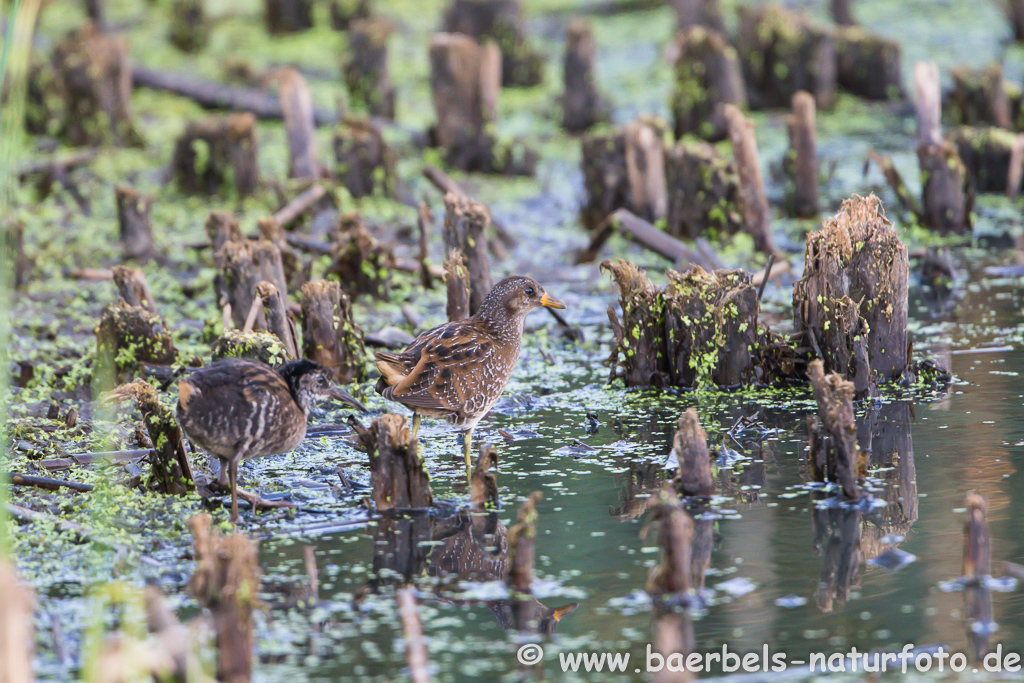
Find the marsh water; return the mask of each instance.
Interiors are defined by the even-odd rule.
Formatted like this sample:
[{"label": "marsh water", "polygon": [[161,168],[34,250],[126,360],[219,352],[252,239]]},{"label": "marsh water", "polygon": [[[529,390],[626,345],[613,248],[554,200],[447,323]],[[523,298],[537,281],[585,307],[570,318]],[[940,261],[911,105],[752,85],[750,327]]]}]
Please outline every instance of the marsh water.
[{"label": "marsh water", "polygon": [[[858,510],[838,506],[811,480],[805,460],[806,425],[814,403],[808,389],[677,392],[629,390],[608,382],[610,335],[605,311],[617,294],[596,264],[571,267],[572,255],[588,241],[575,216],[582,196],[578,142],[555,131],[556,62],[573,2],[526,2],[532,32],[550,57],[548,82],[536,93],[503,93],[500,134],[535,140],[542,154],[537,180],[459,177],[520,239],[498,272],[532,274],[568,306],[567,317],[587,338],[581,343],[567,342],[544,312],[531,315],[518,368],[497,411],[478,428],[477,441],[498,445],[501,508],[489,523],[510,526],[524,497],[539,490],[534,596],[549,610],[576,604],[540,637],[507,631],[506,590],[478,568],[501,557],[482,557],[473,581],[439,568],[440,551],[470,534],[456,509],[466,501],[456,438],[443,424],[425,421],[419,436],[440,507],[405,519],[368,519],[362,503],[368,481],[366,459],[339,431],[310,436],[294,453],[245,464],[241,478],[266,493],[286,491],[312,513],[260,515],[244,528],[259,539],[265,610],[258,618],[257,681],[401,680],[408,676],[393,586],[409,578],[417,588],[423,629],[437,680],[519,680],[531,674],[516,661],[518,646],[533,638],[546,653],[534,672],[551,680],[647,680],[642,661],[653,636],[644,582],[660,555],[646,509],[665,477],[673,430],[682,409],[696,407],[716,457],[716,497],[698,511],[695,541],[707,566],[693,624],[698,650],[761,651],[763,646],[799,661],[812,654],[940,645],[972,657],[983,634],[1008,651],[1024,652],[1024,598],[1011,582],[992,586],[990,619],[979,619],[953,582],[962,574],[963,498],[974,489],[987,497],[994,573],[1003,561],[1024,563],[1024,388],[1024,279],[985,271],[1018,260],[1009,235],[1022,233],[1020,207],[998,197],[979,198],[975,239],[950,247],[961,276],[946,298],[911,282],[911,331],[916,356],[934,358],[954,375],[949,385],[884,390],[881,399],[857,405],[861,445],[871,453],[868,488],[875,503]],[[38,593],[36,662],[40,679],[74,679],[83,631],[97,620],[96,593],[112,577],[135,587],[154,581],[186,618],[198,609],[184,592],[192,562],[183,519],[200,507],[198,500],[121,505],[136,494],[111,486],[57,506],[71,517],[115,528],[123,543],[96,547],[36,529],[18,543],[21,571]],[[37,249],[43,274],[18,303],[14,357],[27,356],[68,315],[77,317],[50,357],[89,343],[96,313],[112,295],[111,285],[63,280],[55,273],[63,266],[101,266],[116,261],[116,237],[96,248],[96,223],[112,219],[112,206],[87,220],[62,205],[59,194],[34,209],[29,249]],[[1000,44],[1006,31],[996,3],[863,1],[854,5],[862,23],[903,41],[905,73],[916,58],[936,59],[942,69],[1003,59],[1008,78],[1019,82],[1024,54]],[[819,113],[819,152],[833,171],[823,189],[826,216],[852,193],[878,192],[887,206],[896,204],[876,170],[861,174],[868,148],[889,153],[915,193],[918,189],[911,110],[901,104],[866,104],[841,96],[834,113]],[[620,123],[642,112],[666,115],[672,75],[661,54],[674,20],[667,9],[593,17],[601,82]],[[423,129],[430,119],[424,45],[441,9],[411,2],[380,3],[401,27],[392,43],[403,130]],[[174,227],[158,240],[199,239],[210,206],[163,190],[147,159],[111,156],[97,173],[101,179],[128,167],[141,187],[158,193],[156,219]],[[149,271],[158,303],[183,325],[179,343],[197,347],[202,321],[219,316],[209,291],[189,302],[174,279]],[[244,36],[261,3],[209,3],[230,39],[213,50],[252,49]],[[630,652],[627,673],[563,673],[557,655],[572,652]],[[754,114],[764,167],[777,163],[786,148],[783,113]],[[322,47],[308,38],[278,40],[264,58],[323,69]],[[153,139],[173,128],[162,116],[197,113],[168,108],[169,96],[142,92],[136,104]],[[783,333],[789,326],[792,274],[766,288],[764,318]],[[304,546],[315,548],[321,604],[311,607],[288,601],[289,587],[305,582]],[[424,327],[443,321],[442,294],[407,285],[400,298],[420,311]],[[367,331],[403,321],[397,305],[360,301],[355,315]],[[602,255],[630,257],[661,284],[666,263],[615,237]],[[779,220],[774,229],[799,271],[804,233],[820,223]],[[399,141],[400,173],[414,193],[428,194],[411,148]],[[263,163],[283,175],[283,131],[269,123]],[[154,34],[144,19],[130,36],[141,62],[161,63],[163,48],[141,49]],[[889,210],[902,236],[914,249],[932,240]],[[379,209],[411,225],[415,211],[370,203],[357,207],[372,218]],[[759,267],[748,248],[725,245],[729,265]],[[211,265],[190,251],[183,266],[209,285]],[[318,102],[329,106],[335,84],[311,80]],[[62,662],[55,644],[55,623],[74,652]],[[324,411],[313,424],[343,424],[345,413]],[[370,391],[362,387],[373,412],[393,410]],[[268,207],[250,203],[242,213],[250,225]],[[106,188],[91,176],[83,180],[86,194]],[[821,2],[796,4],[824,18]],[[75,472],[67,475],[99,482],[104,474]],[[43,409],[22,394],[27,414]],[[53,31],[79,20],[55,17]],[[782,187],[772,181],[768,191],[778,200]],[[166,161],[171,138],[157,147]]]}]

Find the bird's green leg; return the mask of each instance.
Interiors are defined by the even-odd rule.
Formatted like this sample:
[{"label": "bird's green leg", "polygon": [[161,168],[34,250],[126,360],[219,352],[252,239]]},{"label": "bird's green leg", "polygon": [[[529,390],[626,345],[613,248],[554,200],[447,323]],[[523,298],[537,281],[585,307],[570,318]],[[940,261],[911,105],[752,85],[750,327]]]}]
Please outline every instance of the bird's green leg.
[{"label": "bird's green leg", "polygon": [[237,483],[238,458],[230,460],[229,471],[230,484],[232,499],[232,503],[231,522],[236,525],[238,520]]},{"label": "bird's green leg", "polygon": [[472,429],[465,431],[464,438],[464,456],[465,460],[467,484],[471,484],[472,471],[471,460],[471,451]]},{"label": "bird's green leg", "polygon": [[413,416],[412,425],[412,437],[416,438],[420,424],[421,420],[421,414],[414,412]]}]

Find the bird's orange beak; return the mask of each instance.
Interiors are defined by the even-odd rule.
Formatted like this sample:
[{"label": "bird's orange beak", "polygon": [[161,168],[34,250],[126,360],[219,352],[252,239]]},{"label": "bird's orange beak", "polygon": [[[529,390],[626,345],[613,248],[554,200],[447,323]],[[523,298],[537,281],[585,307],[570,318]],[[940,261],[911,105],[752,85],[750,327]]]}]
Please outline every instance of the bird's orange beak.
[{"label": "bird's orange beak", "polygon": [[565,309],[566,307],[563,303],[552,297],[549,294],[545,293],[542,297],[540,301],[541,305],[547,307],[557,309]]}]

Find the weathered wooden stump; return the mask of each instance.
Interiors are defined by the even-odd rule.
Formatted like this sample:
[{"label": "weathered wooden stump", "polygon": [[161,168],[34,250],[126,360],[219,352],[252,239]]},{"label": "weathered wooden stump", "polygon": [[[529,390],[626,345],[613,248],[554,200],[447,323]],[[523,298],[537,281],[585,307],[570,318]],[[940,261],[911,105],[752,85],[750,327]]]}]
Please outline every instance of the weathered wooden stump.
[{"label": "weathered wooden stump", "polygon": [[61,133],[72,146],[101,145],[109,141],[119,145],[142,145],[141,137],[136,130],[130,105],[132,86],[131,65],[125,40],[99,31],[92,23],[70,34],[55,47],[53,59],[62,92],[61,96],[65,107]]},{"label": "weathered wooden stump", "polygon": [[390,79],[387,61],[387,42],[392,30],[391,25],[383,20],[366,18],[353,21],[348,32],[348,57],[343,67],[344,80],[349,93],[350,102],[364,109],[367,114],[391,120],[395,119],[395,91]]},{"label": "weathered wooden stump", "polygon": [[470,316],[470,307],[469,303],[470,291],[470,282],[469,271],[466,269],[461,249],[456,248],[450,250],[449,255],[444,264],[444,278],[446,285],[447,297],[446,312],[449,321],[462,320]]},{"label": "weathered wooden stump", "polygon": [[429,508],[433,503],[428,474],[422,457],[418,451],[418,442],[411,434],[404,417],[393,414],[386,414],[374,419],[367,432],[360,436],[368,453],[374,505],[378,511],[409,508]]},{"label": "weathered wooden stump", "polygon": [[951,140],[965,168],[973,189],[980,193],[1005,193],[1012,198],[1021,191],[1021,165],[1024,160],[1024,134],[1016,133],[997,127],[979,127],[962,126],[955,131]]},{"label": "weathered wooden stump", "polygon": [[666,151],[665,166],[668,201],[665,230],[671,235],[692,240],[707,234],[733,234],[743,227],[743,210],[740,201],[739,178],[734,165],[719,154],[715,147],[705,142],[691,139],[683,139]]},{"label": "weathered wooden stump", "polygon": [[276,35],[300,32],[313,27],[313,0],[264,0],[265,11],[264,15],[266,28],[269,34]]},{"label": "weathered wooden stump", "polygon": [[581,209],[581,222],[588,230],[596,230],[615,209],[630,206],[625,156],[625,136],[620,131],[612,133],[592,133],[584,136],[581,140],[581,163],[586,194],[586,200]]},{"label": "weathered wooden stump", "polygon": [[840,212],[824,222],[823,229],[807,235],[804,274],[794,288],[793,299],[796,333],[803,338],[803,344],[824,360],[826,372],[835,372],[854,383],[858,396],[866,395],[877,380],[886,381],[900,379],[908,363],[907,315],[908,267],[907,250],[884,215],[880,201],[873,194],[866,198],[856,196],[843,202]]},{"label": "weathered wooden stump", "polygon": [[257,285],[256,293],[262,302],[262,306],[266,316],[268,331],[280,339],[287,352],[289,359],[293,360],[300,358],[297,335],[294,323],[288,312],[286,296],[272,282],[262,281]]},{"label": "weathered wooden stump", "polygon": [[962,124],[974,126],[982,124],[987,124],[1013,130],[1015,122],[1012,110],[1020,107],[1012,105],[1001,63],[994,63],[979,70],[963,67],[952,69],[953,87],[947,103],[952,110],[951,115]]},{"label": "weathered wooden stump", "polygon": [[752,354],[756,340],[758,307],[757,290],[747,272],[742,270],[718,270],[710,273],[697,266],[686,272],[668,271],[669,283],[663,292],[666,360],[670,382],[673,386],[688,387],[712,386],[732,387],[750,382],[753,366]]},{"label": "weathered wooden stump", "polygon": [[740,29],[736,43],[745,76],[749,103],[752,108],[784,108],[789,106],[793,94],[801,89],[813,94],[818,109],[829,110],[834,102],[836,82],[836,61],[834,40],[830,31],[811,23],[805,18],[776,5],[765,5],[756,7],[741,6],[737,8],[740,16]]},{"label": "weathered wooden stump", "polygon": [[493,282],[490,270],[487,242],[484,232],[490,224],[490,215],[485,206],[467,197],[448,192],[444,198],[446,212],[444,224],[444,238],[445,248],[449,253],[454,249],[459,249],[465,261],[465,266],[469,274],[470,295],[469,300],[469,310],[471,315],[475,313],[493,286]]},{"label": "weathered wooden stump", "polygon": [[460,33],[479,39],[494,39],[501,52],[501,85],[531,87],[540,84],[543,80],[544,56],[533,49],[526,36],[524,15],[520,0],[452,0],[442,20],[443,30],[450,33]]},{"label": "weathered wooden stump", "polygon": [[671,386],[665,347],[664,301],[662,292],[649,281],[645,273],[629,262],[621,259],[616,263],[606,259],[601,265],[601,269],[609,271],[620,288],[620,302],[623,314],[621,323],[610,306],[608,311],[616,343],[608,362],[612,365],[611,379],[622,378],[627,386]]},{"label": "weathered wooden stump", "polygon": [[793,184],[789,200],[793,214],[800,217],[818,216],[818,163],[816,147],[816,111],[813,97],[808,93],[801,91],[793,95],[792,114],[788,115],[786,121],[790,147],[786,158]]},{"label": "weathered wooden stump", "polygon": [[594,73],[596,50],[592,29],[588,21],[577,19],[571,22],[567,29],[566,46],[563,61],[563,73],[564,91],[562,97],[562,125],[568,132],[579,133],[606,119],[606,104],[598,94]]},{"label": "weathered wooden stump", "polygon": [[817,418],[810,416],[808,420],[809,432],[809,459],[815,478],[820,481],[829,481],[839,483],[847,500],[858,500],[860,496],[858,483],[864,479],[866,460],[857,443],[857,427],[852,403],[855,391],[854,384],[844,379],[837,373],[824,374],[822,360],[816,359],[809,364],[808,373],[818,408]]},{"label": "weathered wooden stump", "polygon": [[466,171],[490,171],[495,165],[495,141],[487,131],[487,124],[495,120],[497,99],[501,81],[501,54],[496,44],[490,41],[481,45],[467,35],[448,33],[434,35],[430,45],[431,85],[433,105],[437,114],[436,141],[444,152],[447,164]]},{"label": "weathered wooden stump", "polygon": [[330,5],[330,17],[332,29],[340,31],[347,31],[358,20],[371,18],[374,14],[375,0],[333,0]]},{"label": "weathered wooden stump", "polygon": [[173,175],[183,192],[198,194],[217,194],[223,192],[226,186],[232,185],[240,196],[250,195],[257,188],[259,177],[255,129],[256,119],[250,112],[223,116],[189,123],[184,132],[176,141],[172,161]]},{"label": "weathered wooden stump", "polygon": [[117,265],[112,268],[112,277],[121,298],[131,306],[141,307],[156,313],[156,307],[147,281],[142,270],[138,268],[134,268],[123,265]]},{"label": "weathered wooden stump", "polygon": [[129,186],[118,184],[115,190],[120,239],[122,246],[122,258],[136,260],[143,264],[147,263],[153,256],[153,240],[150,216],[153,201],[152,197],[143,195]]},{"label": "weathered wooden stump", "polygon": [[170,9],[171,14],[168,38],[172,44],[184,52],[189,53],[198,52],[208,44],[210,33],[210,25],[205,16],[205,0],[173,0]]},{"label": "weathered wooden stump", "polygon": [[1008,0],[1004,5],[1005,12],[1012,31],[1014,40],[1018,42],[1024,42],[1024,0]]},{"label": "weathered wooden stump", "polygon": [[777,253],[771,230],[771,215],[759,162],[757,144],[752,122],[734,105],[725,105],[724,110],[729,132],[729,136],[733,151],[734,163],[738,172],[740,184],[740,194],[745,226],[753,237],[755,248],[767,254]]},{"label": "weathered wooden stump", "polygon": [[852,26],[835,31],[836,73],[838,87],[859,97],[871,100],[897,100],[903,95],[901,60],[901,47],[898,41],[869,33],[861,27]]},{"label": "weathered wooden stump", "polygon": [[259,606],[258,598],[260,581],[257,544],[238,531],[225,538],[213,527],[209,514],[201,513],[188,521],[194,537],[196,567],[189,583],[189,592],[198,602],[212,613],[217,655],[216,677],[218,681],[243,683],[251,680],[255,630],[253,613]]},{"label": "weathered wooden stump", "polygon": [[368,120],[346,119],[341,125],[334,138],[334,147],[336,164],[335,175],[354,198],[372,195],[393,197],[395,193],[395,162],[394,157],[379,128]]},{"label": "weathered wooden stump", "polygon": [[719,32],[699,25],[690,25],[675,36],[675,86],[670,105],[673,114],[675,135],[678,140],[688,133],[711,141],[724,139],[728,133],[723,110],[724,105],[732,104],[744,109],[747,103],[746,91],[736,51]]},{"label": "weathered wooden stump", "polygon": [[245,239],[236,218],[229,211],[213,210],[208,216],[205,226],[205,230],[210,242],[212,251],[215,255],[228,241],[241,241]]},{"label": "weathered wooden stump", "polygon": [[853,16],[851,6],[852,0],[831,0],[830,5],[830,10],[833,21],[840,26],[855,26],[857,23]]},{"label": "weathered wooden stump", "polygon": [[701,426],[695,409],[691,408],[682,413],[678,421],[678,429],[674,434],[673,445],[678,464],[677,474],[674,481],[677,491],[682,495],[708,497],[714,495],[714,483],[711,468],[711,458],[707,444],[707,434]]},{"label": "weathered wooden stump", "polygon": [[[287,292],[287,284],[280,250],[271,242],[264,240],[227,241],[222,248],[215,253],[215,262],[225,288],[225,296],[231,308],[231,318],[235,326],[240,328],[244,327],[250,310],[256,295],[256,286],[264,280],[273,283],[281,293]],[[266,319],[261,311],[254,322],[257,329],[266,329]]]},{"label": "weathered wooden stump", "polygon": [[683,31],[697,25],[723,34],[725,29],[719,0],[670,0],[677,17],[677,27]]},{"label": "weathered wooden stump", "polygon": [[950,232],[961,234],[970,231],[973,197],[970,193],[966,169],[953,145],[942,139],[940,126],[941,104],[939,76],[937,66],[932,62],[918,62],[914,67],[915,90],[915,106],[917,114],[917,153],[922,182],[923,223],[932,229],[944,233]]},{"label": "weathered wooden stump", "polygon": [[298,251],[289,244],[288,234],[275,217],[277,213],[272,216],[265,216],[258,219],[257,224],[259,231],[260,239],[273,243],[277,247],[281,254],[283,269],[289,291],[297,290],[311,278],[312,262],[302,258]]},{"label": "weathered wooden stump", "polygon": [[367,294],[383,300],[388,298],[390,290],[390,280],[395,260],[392,250],[372,236],[364,225],[359,213],[349,213],[341,216],[330,237],[332,248],[332,261],[327,271],[328,276],[337,277],[344,289],[353,299],[362,294]]},{"label": "weathered wooden stump", "polygon": [[355,379],[362,379],[366,373],[366,355],[362,331],[353,321],[350,298],[341,291],[340,283],[333,281],[317,280],[305,284],[302,289],[303,342],[304,356],[331,370],[336,381],[345,385]]},{"label": "weathered wooden stump", "polygon": [[314,110],[312,96],[305,78],[296,70],[291,68],[284,68],[276,72],[279,100],[282,109],[289,152],[289,166],[288,177],[306,180],[315,180],[324,174],[317,156]]},{"label": "weathered wooden stump", "polygon": [[137,376],[143,364],[160,365],[172,365],[178,356],[170,333],[161,317],[155,311],[139,306],[131,306],[122,300],[104,307],[99,324],[95,329],[97,358],[96,378],[102,388],[113,378],[113,384],[121,384]]},{"label": "weathered wooden stump", "polygon": [[267,331],[251,331],[247,332],[240,329],[230,329],[225,331],[213,343],[211,349],[211,360],[215,361],[230,358],[242,358],[256,360],[272,367],[278,367],[290,360],[289,353],[281,339]]}]

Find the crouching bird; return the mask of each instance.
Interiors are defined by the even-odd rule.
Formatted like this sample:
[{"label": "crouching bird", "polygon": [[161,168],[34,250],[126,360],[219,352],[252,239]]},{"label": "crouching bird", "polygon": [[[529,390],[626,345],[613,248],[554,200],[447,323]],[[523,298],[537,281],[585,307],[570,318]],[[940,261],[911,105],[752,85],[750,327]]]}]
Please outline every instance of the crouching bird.
[{"label": "crouching bird", "polygon": [[446,419],[449,424],[464,432],[464,454],[468,478],[470,474],[471,437],[473,429],[499,398],[518,360],[526,315],[540,306],[563,309],[565,305],[547,294],[538,282],[528,277],[515,276],[506,278],[494,286],[473,316],[464,320],[450,322],[426,331],[401,353],[377,352],[376,364],[382,375],[375,386],[378,393],[413,410],[413,436],[417,431],[422,416]]},{"label": "crouching bird", "polygon": [[287,507],[288,503],[271,502],[237,487],[237,467],[242,459],[287,453],[296,447],[305,436],[308,414],[318,401],[329,398],[343,402],[363,412],[366,407],[335,386],[328,369],[306,359],[286,363],[276,370],[260,362],[243,359],[229,359],[217,362],[195,371],[179,382],[179,397],[176,414],[180,427],[191,440],[221,461],[218,483],[225,487],[230,486],[232,497],[231,521],[236,523],[238,516],[237,498],[241,496],[255,507]]}]

